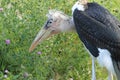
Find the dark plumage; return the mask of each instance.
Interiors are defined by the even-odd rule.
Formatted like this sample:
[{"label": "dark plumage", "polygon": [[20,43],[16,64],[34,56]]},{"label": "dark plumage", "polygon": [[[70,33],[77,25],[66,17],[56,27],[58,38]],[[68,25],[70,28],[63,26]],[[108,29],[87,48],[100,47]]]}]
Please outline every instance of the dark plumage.
[{"label": "dark plumage", "polygon": [[107,49],[110,53],[112,60],[115,72],[117,76],[118,80],[120,79],[120,23],[112,14],[111,15],[109,11],[98,4],[96,3],[87,3],[88,8],[85,11],[81,11],[76,8],[73,13],[73,17],[76,29],[79,36],[81,40],[84,44],[86,47],[94,57],[98,57],[99,55],[99,53],[98,48],[105,49]]}]

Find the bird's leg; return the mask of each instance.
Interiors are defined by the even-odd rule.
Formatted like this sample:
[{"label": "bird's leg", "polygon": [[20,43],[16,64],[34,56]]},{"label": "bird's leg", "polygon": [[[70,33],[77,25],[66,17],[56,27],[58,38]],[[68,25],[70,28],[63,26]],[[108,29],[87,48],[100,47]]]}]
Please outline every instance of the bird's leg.
[{"label": "bird's leg", "polygon": [[110,72],[108,72],[108,80],[113,80],[113,74]]},{"label": "bird's leg", "polygon": [[92,59],[92,80],[96,80],[96,76],[95,67],[95,60],[93,56]]}]

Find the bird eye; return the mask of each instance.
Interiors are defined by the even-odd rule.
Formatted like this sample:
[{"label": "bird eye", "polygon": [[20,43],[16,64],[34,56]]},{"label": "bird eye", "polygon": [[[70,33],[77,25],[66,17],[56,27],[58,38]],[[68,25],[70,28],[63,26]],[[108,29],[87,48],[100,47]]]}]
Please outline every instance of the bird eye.
[{"label": "bird eye", "polygon": [[53,20],[54,19],[50,19],[49,22],[51,24]]},{"label": "bird eye", "polygon": [[49,28],[51,25],[53,21],[53,19],[49,19],[46,24],[46,28]]},{"label": "bird eye", "polygon": [[120,24],[118,26],[120,29]]},{"label": "bird eye", "polygon": [[49,21],[49,23],[52,23],[52,21]]}]

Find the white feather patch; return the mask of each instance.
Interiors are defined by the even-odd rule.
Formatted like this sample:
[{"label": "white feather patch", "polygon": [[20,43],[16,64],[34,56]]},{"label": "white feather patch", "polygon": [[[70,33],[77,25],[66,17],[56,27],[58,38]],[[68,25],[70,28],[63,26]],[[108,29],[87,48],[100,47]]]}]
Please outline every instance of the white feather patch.
[{"label": "white feather patch", "polygon": [[99,63],[102,67],[106,67],[108,71],[113,73],[114,75],[115,73],[112,61],[110,53],[107,49],[104,49],[98,48],[99,52],[99,57],[98,55],[97,59]]},{"label": "white feather patch", "polygon": [[75,9],[77,9],[81,11],[84,11],[85,10],[84,5],[80,4],[79,1],[75,3],[72,8],[72,15]]}]

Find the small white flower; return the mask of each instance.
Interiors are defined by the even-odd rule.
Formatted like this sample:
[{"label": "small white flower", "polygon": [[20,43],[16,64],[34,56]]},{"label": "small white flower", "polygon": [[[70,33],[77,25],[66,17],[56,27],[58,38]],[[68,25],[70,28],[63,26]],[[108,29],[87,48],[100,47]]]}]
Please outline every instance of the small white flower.
[{"label": "small white flower", "polygon": [[23,19],[23,17],[19,10],[16,10],[15,12],[18,18],[21,20]]},{"label": "small white flower", "polygon": [[73,80],[73,78],[68,79],[71,80]]},{"label": "small white flower", "polygon": [[26,78],[30,75],[26,72],[23,74],[24,78]]},{"label": "small white flower", "polygon": [[4,11],[3,10],[3,8],[0,8],[0,12]]},{"label": "small white flower", "polygon": [[9,71],[7,69],[3,72],[8,73],[9,73]]},{"label": "small white flower", "polygon": [[12,4],[10,2],[7,6],[8,9],[11,9],[12,8]]},{"label": "small white flower", "polygon": [[5,74],[4,77],[5,78],[9,77]]}]

